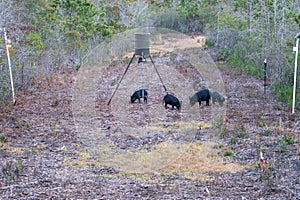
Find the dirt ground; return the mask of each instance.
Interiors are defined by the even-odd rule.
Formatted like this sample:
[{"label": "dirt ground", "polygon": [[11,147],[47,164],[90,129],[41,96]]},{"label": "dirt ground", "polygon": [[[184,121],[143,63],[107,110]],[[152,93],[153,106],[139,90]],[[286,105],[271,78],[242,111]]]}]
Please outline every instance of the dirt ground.
[{"label": "dirt ground", "polygon": [[[218,63],[218,72],[222,78],[226,103],[224,107],[217,105],[190,107],[189,96],[202,87],[213,87],[200,72],[204,72],[187,63],[181,55],[156,54],[152,56],[168,91],[182,100],[182,111],[165,109],[162,101],[165,91],[151,63],[138,64],[134,62],[125,76],[110,105],[106,105],[122,74],[127,63],[114,63],[97,75],[98,79],[94,103],[96,130],[92,130],[92,134],[83,136],[74,116],[72,105],[74,98],[74,85],[78,72],[70,70],[48,77],[44,76],[37,79],[34,88],[18,95],[18,102],[16,106],[6,106],[1,108],[0,121],[0,150],[1,154],[0,189],[1,199],[300,199],[299,168],[299,148],[300,116],[298,111],[292,115],[289,108],[272,94],[269,86],[265,95],[262,81],[248,75],[241,69],[228,67],[224,64]],[[148,103],[129,103],[130,96],[135,90],[145,87],[149,92]],[[264,158],[260,161],[260,151]],[[102,140],[94,143],[95,138]]]}]

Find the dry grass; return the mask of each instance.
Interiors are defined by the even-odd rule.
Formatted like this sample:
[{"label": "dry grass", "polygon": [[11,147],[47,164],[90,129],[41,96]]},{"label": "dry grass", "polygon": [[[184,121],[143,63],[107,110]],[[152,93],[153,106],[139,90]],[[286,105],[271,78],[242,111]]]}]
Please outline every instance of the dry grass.
[{"label": "dry grass", "polygon": [[109,156],[104,156],[107,159],[104,163],[99,157],[96,159],[92,157],[90,152],[75,152],[77,159],[70,159],[66,160],[65,164],[82,168],[91,166],[96,167],[104,167],[109,163],[113,166],[120,166],[118,170],[121,172],[133,174],[144,174],[156,172],[164,174],[181,174],[188,178],[194,179],[203,180],[207,177],[204,173],[229,172],[240,172],[250,167],[250,165],[241,165],[233,161],[230,157],[225,159],[223,156],[223,151],[225,151],[227,147],[219,147],[216,143],[210,142],[206,142],[187,144],[175,144],[168,141],[159,144],[152,147],[151,151],[147,151],[143,150],[139,151],[128,151],[121,154],[113,155],[109,158]]},{"label": "dry grass", "polygon": [[170,132],[170,130],[176,129],[176,131],[180,132],[184,131],[185,132],[189,130],[193,130],[209,128],[212,126],[210,123],[202,122],[204,121],[197,122],[193,120],[189,122],[180,121],[174,122],[160,122],[155,125],[149,126],[147,126],[148,129],[154,131],[164,131]]},{"label": "dry grass", "polygon": [[232,161],[227,163],[224,158],[219,154],[225,149],[216,149],[216,144],[211,142],[206,142],[204,143],[197,143],[189,144],[186,148],[186,152],[179,158],[173,163],[164,169],[164,171],[179,172],[195,172],[199,173],[208,172],[235,172],[242,171],[249,166],[243,166],[239,164]]}]

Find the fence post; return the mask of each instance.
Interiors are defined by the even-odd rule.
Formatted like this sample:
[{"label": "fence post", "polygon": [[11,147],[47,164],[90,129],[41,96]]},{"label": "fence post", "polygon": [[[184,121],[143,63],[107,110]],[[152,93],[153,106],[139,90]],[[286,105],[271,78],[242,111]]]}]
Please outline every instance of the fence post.
[{"label": "fence post", "polygon": [[295,108],[296,91],[297,73],[297,68],[298,52],[298,47],[300,35],[300,33],[298,33],[295,38],[296,38],[296,45],[297,46],[293,47],[293,51],[295,51],[295,62],[294,77],[293,95],[292,110],[292,114],[294,114]]},{"label": "fence post", "polygon": [[14,106],[16,103],[16,98],[14,89],[14,85],[12,73],[11,63],[10,59],[9,48],[11,48],[11,43],[7,38],[6,31],[4,27],[4,37],[5,41],[6,49],[8,64],[10,75],[11,86],[12,90],[13,104]]},{"label": "fence post", "polygon": [[264,94],[266,94],[266,85],[267,87],[266,81],[267,77],[266,73],[267,63],[267,59],[265,59],[264,62]]}]

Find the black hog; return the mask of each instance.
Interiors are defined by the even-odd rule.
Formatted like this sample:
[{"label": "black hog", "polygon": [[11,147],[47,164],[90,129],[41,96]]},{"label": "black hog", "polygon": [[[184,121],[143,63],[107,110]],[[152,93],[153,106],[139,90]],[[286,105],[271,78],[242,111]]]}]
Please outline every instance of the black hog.
[{"label": "black hog", "polygon": [[196,93],[191,97],[189,98],[190,100],[190,105],[193,106],[195,106],[193,105],[197,102],[199,102],[199,108],[201,105],[201,101],[206,101],[206,106],[209,106],[209,102],[211,97],[210,94],[209,90],[208,89],[204,89],[202,90],[201,90]]},{"label": "black hog", "polygon": [[139,102],[140,104],[140,98],[144,98],[144,102],[147,102],[148,93],[147,93],[146,89],[141,89],[136,91],[132,94],[131,99],[131,103],[134,103],[138,98]]},{"label": "black hog", "polygon": [[164,97],[163,101],[164,100],[165,107],[167,110],[168,106],[166,105],[170,105],[172,106],[172,110],[173,110],[175,106],[179,111],[181,109],[181,105],[180,101],[176,97],[172,95],[167,93]]},{"label": "black hog", "polygon": [[223,107],[223,104],[225,100],[224,96],[223,95],[216,91],[210,93],[212,99],[212,103],[215,104],[217,101],[221,107],[222,105]]}]

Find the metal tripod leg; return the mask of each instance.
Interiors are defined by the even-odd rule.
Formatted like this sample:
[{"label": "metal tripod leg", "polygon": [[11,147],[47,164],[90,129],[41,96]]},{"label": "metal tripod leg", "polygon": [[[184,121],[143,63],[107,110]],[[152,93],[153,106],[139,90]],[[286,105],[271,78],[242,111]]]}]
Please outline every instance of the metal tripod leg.
[{"label": "metal tripod leg", "polygon": [[167,90],[165,86],[159,73],[157,69],[151,56],[150,54],[149,56],[154,67],[156,71],[156,73],[157,73],[160,80],[164,88],[165,92],[167,92]]},{"label": "metal tripod leg", "polygon": [[117,85],[117,86],[114,91],[108,103],[107,104],[108,106],[111,102],[111,101],[115,94],[122,80],[127,72],[129,67],[133,60],[135,56],[135,55],[134,53],[128,65],[121,78],[118,84]]}]

